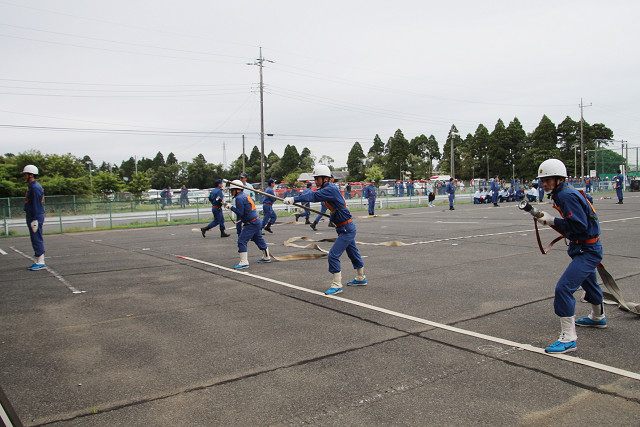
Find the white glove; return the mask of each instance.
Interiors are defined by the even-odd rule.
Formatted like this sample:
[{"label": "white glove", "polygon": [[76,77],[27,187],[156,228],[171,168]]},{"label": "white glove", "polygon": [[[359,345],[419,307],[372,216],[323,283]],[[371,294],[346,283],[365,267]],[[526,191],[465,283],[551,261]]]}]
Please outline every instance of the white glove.
[{"label": "white glove", "polygon": [[554,217],[550,215],[550,214],[543,211],[542,212],[542,216],[536,219],[537,222],[543,225],[548,225],[550,226],[554,224]]},{"label": "white glove", "polygon": [[285,198],[284,198],[283,202],[286,204],[290,205],[294,203],[294,197],[287,197]]},{"label": "white glove", "polygon": [[222,205],[224,209],[230,210],[231,208],[231,204],[227,203],[229,202],[224,202],[223,205]]},{"label": "white glove", "polygon": [[33,233],[36,233],[38,230],[38,221],[36,220],[34,220],[30,222],[30,226]]}]

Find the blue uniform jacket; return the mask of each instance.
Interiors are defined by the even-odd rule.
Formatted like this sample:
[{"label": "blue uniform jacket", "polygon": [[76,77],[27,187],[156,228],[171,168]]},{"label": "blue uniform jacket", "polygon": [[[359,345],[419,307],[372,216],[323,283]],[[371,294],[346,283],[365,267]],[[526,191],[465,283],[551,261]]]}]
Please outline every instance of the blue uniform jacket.
[{"label": "blue uniform jacket", "polygon": [[374,186],[370,184],[365,187],[365,188],[362,195],[365,198],[375,198],[377,194],[376,195],[376,190]]},{"label": "blue uniform jacket", "polygon": [[[313,190],[310,188],[306,188],[302,191],[301,195],[305,195],[307,196],[311,193],[313,193]],[[309,206],[309,204],[308,202],[303,205],[305,206]]]},{"label": "blue uniform jacket", "polygon": [[[224,194],[222,189],[218,187],[216,187],[211,190],[209,197],[209,199],[213,206],[217,208],[221,208],[222,203],[224,200]],[[219,197],[219,200],[215,200],[218,199]]]},{"label": "blue uniform jacket", "polygon": [[336,185],[328,182],[315,192],[312,191],[307,194],[303,193],[293,198],[296,203],[303,202],[322,202],[331,211],[330,220],[339,227],[351,219],[351,214],[348,208],[344,197]]},{"label": "blue uniform jacket", "polygon": [[446,192],[449,194],[455,194],[455,192],[456,188],[454,183],[450,182],[446,184]]},{"label": "blue uniform jacket", "polygon": [[563,181],[552,193],[552,198],[556,206],[559,208],[563,218],[554,218],[554,224],[570,241],[591,239],[600,236],[600,228],[597,216],[592,207],[582,194],[567,183]]},{"label": "blue uniform jacket", "polygon": [[44,203],[44,191],[38,182],[35,180],[28,184],[28,188],[25,197],[25,201],[24,210],[26,214],[27,221],[31,221],[35,219],[43,219],[45,214],[43,203]]},{"label": "blue uniform jacket", "polygon": [[490,190],[492,191],[496,191],[496,192],[500,190],[500,186],[498,181],[493,180],[491,183]]},{"label": "blue uniform jacket", "polygon": [[623,189],[624,187],[624,177],[622,174],[618,174],[614,179],[615,183],[615,188],[618,188]]},{"label": "blue uniform jacket", "polygon": [[[266,196],[263,195],[263,201],[262,199],[263,204],[267,204],[272,205],[276,200],[274,197]],[[263,191],[271,195],[275,195],[275,193],[273,187],[269,186]]]},{"label": "blue uniform jacket", "polygon": [[231,209],[238,217],[239,220],[244,224],[248,224],[254,221],[258,218],[258,214],[253,201],[250,196],[247,195],[242,192],[235,196],[235,206],[232,206]]}]

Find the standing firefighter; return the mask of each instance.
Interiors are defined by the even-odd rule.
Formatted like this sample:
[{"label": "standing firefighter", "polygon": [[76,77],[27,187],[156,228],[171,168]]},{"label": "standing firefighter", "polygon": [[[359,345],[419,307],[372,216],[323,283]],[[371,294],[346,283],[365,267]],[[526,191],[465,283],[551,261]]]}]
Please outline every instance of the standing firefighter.
[{"label": "standing firefighter", "polygon": [[[539,223],[553,227],[562,233],[569,240],[568,253],[572,260],[556,285],[554,303],[554,312],[560,317],[561,331],[559,340],[544,350],[548,353],[565,353],[577,350],[576,325],[585,327],[606,328],[607,324],[603,308],[603,293],[597,282],[596,269],[603,257],[602,245],[599,240],[600,228],[596,212],[587,196],[566,183],[567,174],[565,165],[558,159],[549,159],[540,164],[538,177],[542,183],[545,193],[550,195],[554,203],[554,208],[560,212],[561,218],[554,217],[545,212],[537,219]],[[592,305],[592,310],[588,317],[575,320],[575,299],[573,294],[581,286],[585,292],[585,299]]]},{"label": "standing firefighter", "polygon": [[371,217],[375,216],[375,209],[376,195],[377,197],[376,190],[373,180],[370,180],[368,184],[364,189],[362,197],[368,199],[368,215]]},{"label": "standing firefighter", "polygon": [[614,185],[618,201],[616,204],[623,204],[623,192],[625,181],[625,179],[620,168],[619,170],[618,168],[616,177],[614,179]]},{"label": "standing firefighter", "polygon": [[225,232],[224,217],[222,210],[222,205],[224,202],[224,194],[222,188],[222,179],[217,179],[214,183],[214,187],[210,193],[209,197],[212,207],[213,220],[206,226],[201,228],[202,237],[206,237],[206,232],[219,224],[221,237],[229,237],[230,235]]},{"label": "standing firefighter", "polygon": [[36,260],[31,266],[26,268],[33,271],[46,268],[44,257],[45,251],[43,239],[43,225],[45,216],[44,205],[44,191],[36,179],[39,171],[37,167],[33,165],[26,165],[23,170],[23,177],[28,186],[25,198],[24,210],[26,214],[26,220],[30,235],[31,242]]},{"label": "standing firefighter", "polygon": [[350,286],[365,286],[367,282],[364,272],[364,263],[355,243],[356,229],[355,225],[352,221],[352,217],[345,200],[338,187],[331,183],[331,171],[327,165],[319,165],[314,168],[313,175],[318,190],[309,194],[285,198],[285,203],[290,204],[294,202],[323,202],[331,212],[330,219],[335,224],[338,237],[328,254],[329,272],[333,274],[333,279],[330,287],[324,294],[331,295],[338,294],[343,292],[341,273],[340,257],[345,250],[356,272],[356,278],[346,284]]},{"label": "standing firefighter", "polygon": [[238,251],[240,255],[240,262],[233,268],[238,269],[244,269],[249,268],[247,243],[251,240],[255,242],[258,247],[263,253],[263,258],[259,259],[258,262],[266,263],[271,261],[271,257],[266,243],[262,235],[262,222],[257,212],[254,202],[250,196],[244,193],[240,185],[243,185],[240,180],[235,180],[230,183],[231,196],[235,198],[235,207],[228,203],[224,203],[225,208],[229,209],[237,215],[238,221],[242,222],[242,228],[238,236]]}]

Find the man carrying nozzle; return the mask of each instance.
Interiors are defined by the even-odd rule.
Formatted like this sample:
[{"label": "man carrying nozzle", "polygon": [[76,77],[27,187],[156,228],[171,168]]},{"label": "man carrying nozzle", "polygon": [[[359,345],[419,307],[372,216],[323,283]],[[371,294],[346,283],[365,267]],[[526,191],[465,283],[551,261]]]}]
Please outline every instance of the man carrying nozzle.
[{"label": "man carrying nozzle", "polygon": [[[520,208],[532,214],[538,223],[552,227],[569,239],[568,254],[572,260],[555,287],[554,310],[561,320],[561,332],[557,341],[544,350],[548,353],[565,353],[575,351],[577,347],[576,325],[585,327],[606,328],[607,324],[603,308],[603,293],[597,282],[596,269],[603,257],[602,245],[599,239],[600,229],[595,209],[587,197],[566,182],[567,174],[565,165],[559,159],[548,159],[539,166],[538,176],[546,194],[550,195],[554,203],[554,208],[560,212],[561,218],[553,217],[548,213],[537,209],[524,200],[519,204]],[[575,299],[573,294],[581,286],[585,292],[585,299],[592,305],[592,310],[588,317],[575,320]]]},{"label": "man carrying nozzle", "polygon": [[238,269],[245,269],[249,267],[247,243],[252,240],[263,253],[263,258],[259,259],[258,262],[265,263],[271,262],[271,256],[266,243],[262,235],[262,222],[257,212],[254,202],[250,196],[244,193],[242,187],[243,183],[239,180],[230,181],[230,192],[235,201],[235,207],[224,201],[223,206],[235,213],[242,224],[242,228],[238,236],[238,251],[240,255],[240,262],[233,268]]}]

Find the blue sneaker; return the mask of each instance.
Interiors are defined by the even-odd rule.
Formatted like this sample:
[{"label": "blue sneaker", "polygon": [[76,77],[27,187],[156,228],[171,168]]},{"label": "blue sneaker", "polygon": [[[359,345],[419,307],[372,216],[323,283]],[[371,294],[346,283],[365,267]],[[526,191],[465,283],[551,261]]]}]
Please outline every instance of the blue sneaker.
[{"label": "blue sneaker", "polygon": [[249,265],[243,265],[239,264],[235,266],[234,265],[234,269],[240,270],[241,269],[245,269],[249,268]]},{"label": "blue sneaker", "polygon": [[325,295],[333,295],[338,294],[343,292],[343,288],[329,288],[326,292],[325,290]]},{"label": "blue sneaker", "polygon": [[588,317],[584,317],[584,318],[577,319],[576,318],[575,323],[577,326],[581,326],[597,328],[606,328],[607,326],[606,318],[600,319],[602,320],[595,321]]},{"label": "blue sneaker", "polygon": [[576,341],[564,342],[556,341],[555,343],[545,349],[545,353],[551,353],[558,354],[572,352],[577,350],[577,345]]},{"label": "blue sneaker", "polygon": [[365,278],[362,280],[357,280],[355,279],[348,282],[347,283],[348,286],[366,286],[367,284],[367,279]]},{"label": "blue sneaker", "polygon": [[46,265],[44,264],[35,264],[35,263],[31,266],[26,268],[29,270],[34,271],[44,269],[46,268]]},{"label": "blue sneaker", "polygon": [[257,262],[262,263],[269,263],[273,260],[270,258],[268,259],[262,258],[258,260],[257,261]]}]

